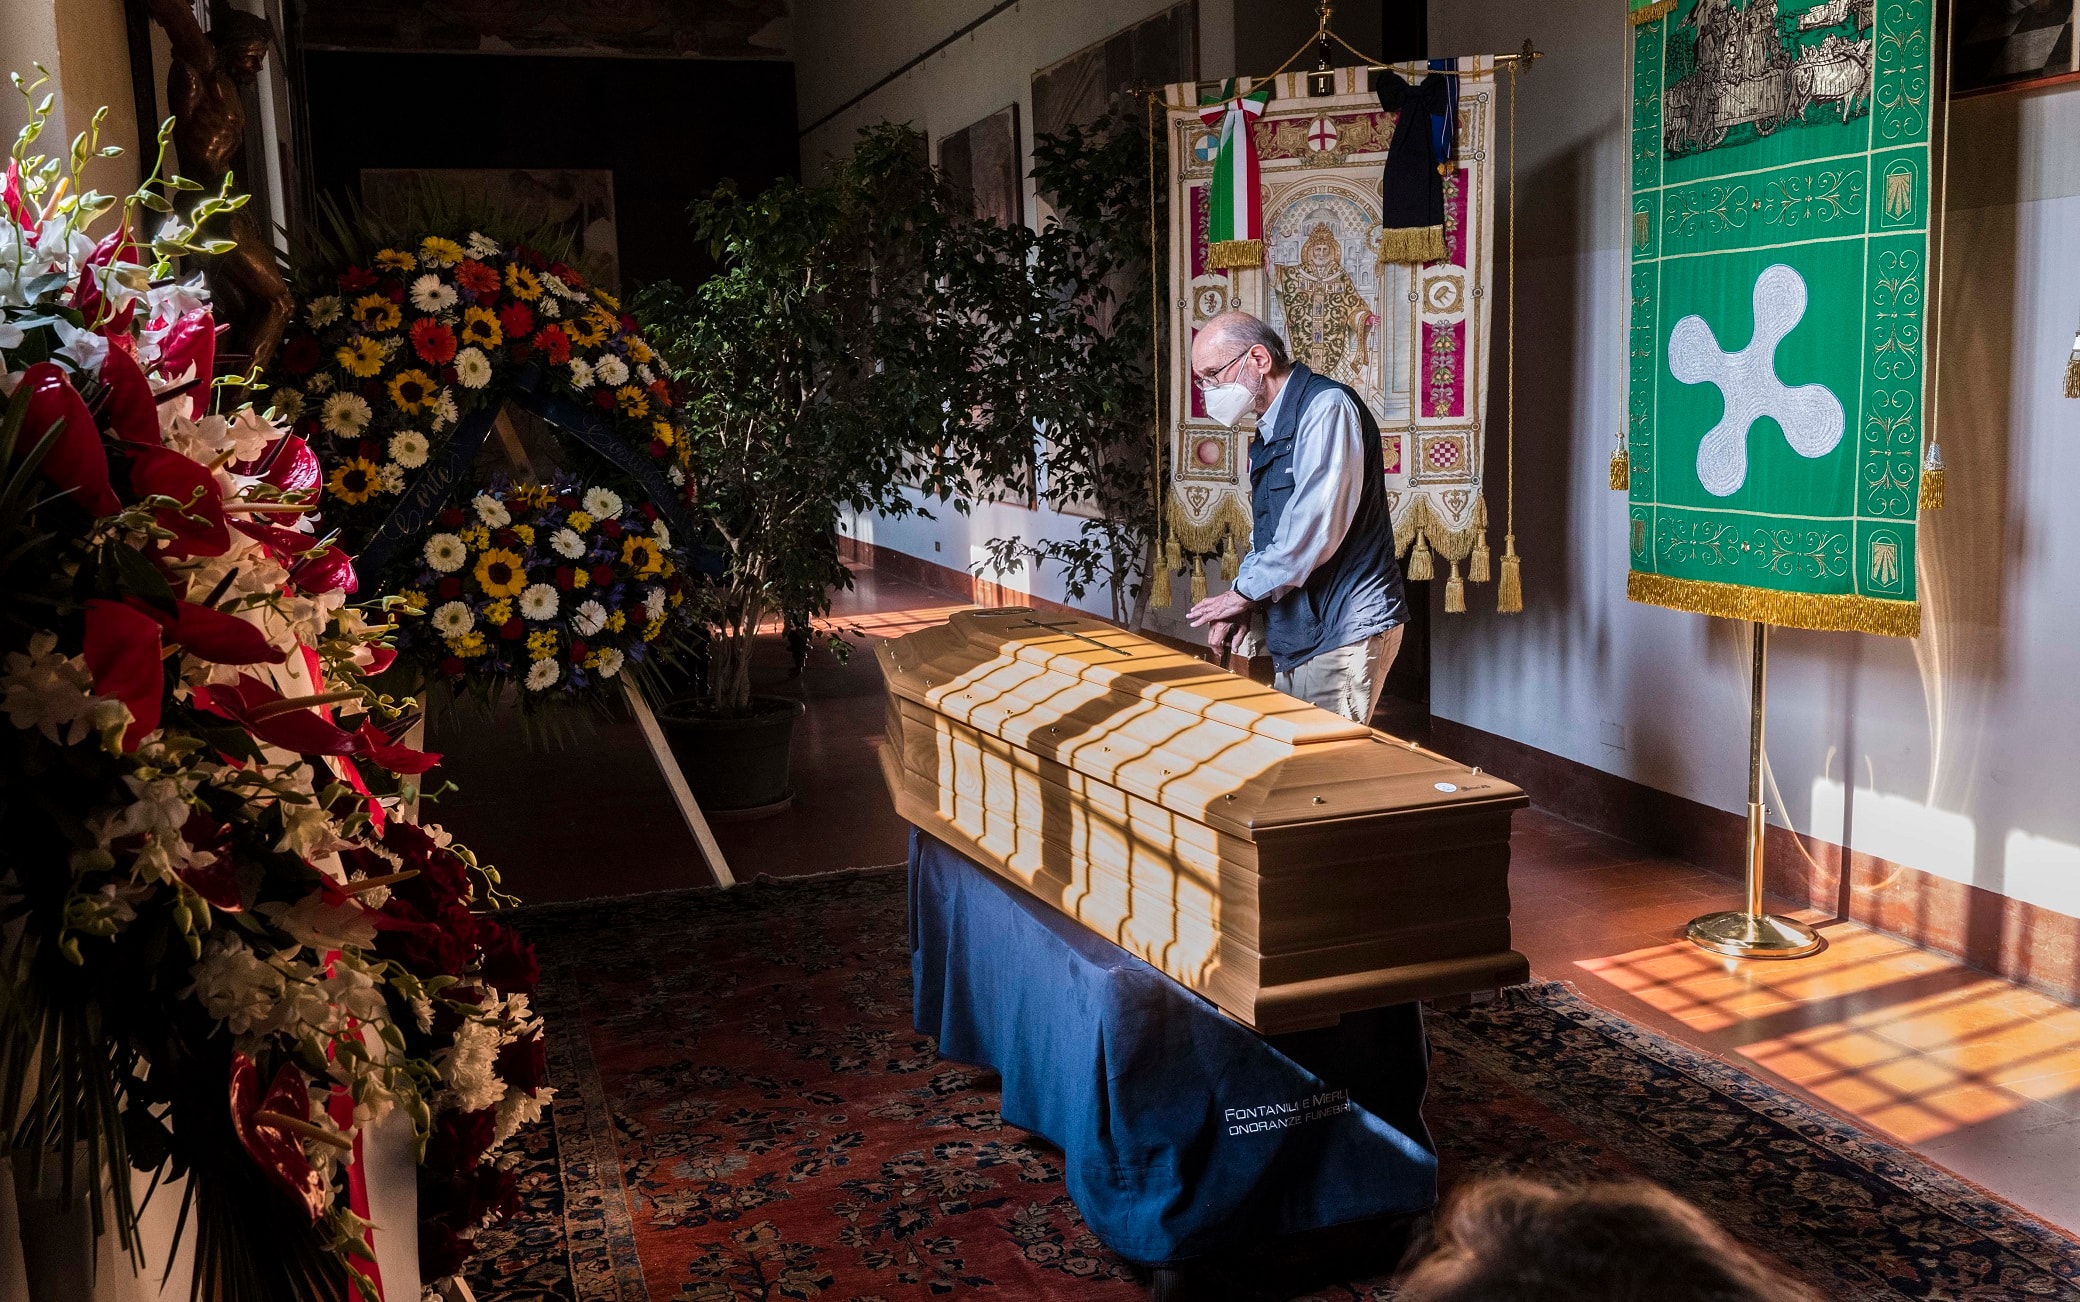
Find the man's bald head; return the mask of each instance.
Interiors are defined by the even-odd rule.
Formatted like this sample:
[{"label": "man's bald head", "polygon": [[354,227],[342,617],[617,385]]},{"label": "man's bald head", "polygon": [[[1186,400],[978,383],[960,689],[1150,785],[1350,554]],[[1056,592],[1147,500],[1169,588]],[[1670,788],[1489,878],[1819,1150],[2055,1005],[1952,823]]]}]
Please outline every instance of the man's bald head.
[{"label": "man's bald head", "polygon": [[[1263,347],[1268,355],[1274,375],[1283,373],[1290,365],[1284,341],[1267,323],[1247,312],[1236,310],[1218,314],[1203,326],[1194,342],[1192,363],[1195,369],[1217,365],[1227,357],[1257,346]],[[1202,347],[1207,355],[1203,363],[1201,359]]]}]

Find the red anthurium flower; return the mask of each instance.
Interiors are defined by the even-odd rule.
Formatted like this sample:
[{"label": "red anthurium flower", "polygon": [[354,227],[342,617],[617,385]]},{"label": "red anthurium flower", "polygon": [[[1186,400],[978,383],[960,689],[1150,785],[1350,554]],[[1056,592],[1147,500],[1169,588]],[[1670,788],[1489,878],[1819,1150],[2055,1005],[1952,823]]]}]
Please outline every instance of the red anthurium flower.
[{"label": "red anthurium flower", "polygon": [[154,611],[132,598],[133,607],[145,610],[163,626],[165,641],[177,643],[186,651],[212,663],[235,665],[284,662],[288,656],[268,642],[259,628],[233,614],[207,606],[185,601],[178,602],[173,617]]},{"label": "red anthurium flower", "polygon": [[133,356],[125,350],[113,348],[106,355],[100,377],[109,390],[104,409],[113,430],[119,438],[132,443],[158,445],[161,441],[157,406],[150,383]]},{"label": "red anthurium flower", "polygon": [[351,594],[358,590],[358,579],[350,555],[335,545],[329,545],[321,551],[311,553],[290,571],[291,581],[303,591],[313,594],[341,591]]},{"label": "red anthurium flower", "polygon": [[101,239],[84,261],[81,274],[73,289],[71,304],[89,326],[113,334],[126,333],[135,309],[134,303],[105,321],[99,320],[105,301],[97,272],[119,260],[136,261],[137,251],[126,226],[120,226]]},{"label": "red anthurium flower", "polygon": [[214,907],[229,912],[242,912],[244,902],[231,849],[231,826],[200,810],[193,810],[180,829],[182,838],[192,850],[189,862],[177,870],[181,880]]},{"label": "red anthurium flower", "polygon": [[394,663],[398,655],[396,649],[388,647],[363,645],[355,651],[353,659],[356,665],[366,677],[374,677],[387,671]]},{"label": "red anthurium flower", "polygon": [[219,483],[207,468],[171,448],[155,444],[129,446],[130,484],[134,496],[158,495],[172,499],[179,507],[162,507],[155,512],[156,522],[175,536],[163,545],[163,554],[173,558],[222,555],[231,544]]},{"label": "red anthurium flower", "polygon": [[27,205],[22,191],[20,165],[18,160],[9,160],[5,174],[4,187],[0,187],[0,196],[4,196],[6,210],[15,223],[29,233],[29,239],[32,244],[37,226],[36,214]]},{"label": "red anthurium flower", "polygon": [[319,459],[302,437],[291,435],[280,440],[263,461],[264,468],[259,477],[284,495],[298,495],[315,491],[322,482],[323,474]]},{"label": "red anthurium flower", "polygon": [[234,1053],[229,1081],[229,1104],[233,1128],[242,1146],[270,1179],[306,1208],[315,1224],[329,1202],[328,1189],[304,1152],[300,1137],[262,1118],[262,1112],[303,1122],[311,1115],[308,1088],[301,1071],[292,1063],[284,1063],[263,1095],[256,1064],[243,1053]]},{"label": "red anthurium flower", "polygon": [[241,725],[263,743],[301,754],[348,755],[356,749],[355,737],[322,718],[311,708],[299,708],[255,718],[255,712],[278,705],[284,698],[271,687],[248,675],[241,675],[236,685],[209,684],[195,689],[192,697],[198,708]]},{"label": "red anthurium flower", "polygon": [[192,368],[197,381],[189,393],[191,419],[198,419],[207,412],[211,391],[216,343],[216,329],[213,315],[208,310],[199,310],[182,316],[162,340],[158,370],[169,380],[177,381]]},{"label": "red anthurium flower", "polygon": [[73,493],[81,505],[98,517],[121,510],[121,502],[110,486],[108,464],[95,420],[62,367],[48,361],[26,367],[20,383],[29,393],[25,422],[17,446],[18,454],[40,441],[54,425],[62,424],[62,430],[40,464],[40,474],[60,490]]},{"label": "red anthurium flower", "polygon": [[419,751],[395,742],[371,721],[364,723],[355,735],[360,747],[360,754],[394,773],[412,775],[424,773],[437,765],[442,757],[437,753]]},{"label": "red anthurium flower", "polygon": [[125,750],[133,750],[144,735],[158,728],[165,689],[160,628],[154,618],[119,602],[98,599],[87,602],[83,651],[98,695],[114,697],[128,707],[133,720],[123,740]]},{"label": "red anthurium flower", "polygon": [[315,535],[254,521],[234,520],[233,527],[267,547],[279,559],[288,559],[300,556],[311,549],[318,541]]}]

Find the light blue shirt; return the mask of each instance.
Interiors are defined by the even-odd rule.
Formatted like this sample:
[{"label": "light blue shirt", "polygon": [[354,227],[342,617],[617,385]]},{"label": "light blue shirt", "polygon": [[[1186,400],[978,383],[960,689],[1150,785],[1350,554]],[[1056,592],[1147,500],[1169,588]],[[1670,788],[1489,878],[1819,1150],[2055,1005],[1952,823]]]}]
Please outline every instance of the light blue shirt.
[{"label": "light blue shirt", "polygon": [[[1339,389],[1327,389],[1299,414],[1293,441],[1292,465],[1294,491],[1272,540],[1252,539],[1252,548],[1241,564],[1233,589],[1252,601],[1274,602],[1299,586],[1340,548],[1356,515],[1362,494],[1364,469],[1363,426],[1354,401]],[[1285,384],[1255,424],[1258,435],[1273,429],[1281,406],[1295,390],[1289,373]]]}]

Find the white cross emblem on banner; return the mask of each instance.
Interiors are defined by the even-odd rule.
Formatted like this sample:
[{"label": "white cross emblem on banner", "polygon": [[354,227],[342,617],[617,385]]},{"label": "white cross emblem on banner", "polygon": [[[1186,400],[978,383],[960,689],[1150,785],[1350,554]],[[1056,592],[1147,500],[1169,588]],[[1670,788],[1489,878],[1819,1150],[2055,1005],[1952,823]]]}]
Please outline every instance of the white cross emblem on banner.
[{"label": "white cross emblem on banner", "polygon": [[1312,151],[1323,152],[1334,148],[1339,138],[1338,130],[1332,121],[1325,117],[1314,119],[1307,137],[1309,147]]}]

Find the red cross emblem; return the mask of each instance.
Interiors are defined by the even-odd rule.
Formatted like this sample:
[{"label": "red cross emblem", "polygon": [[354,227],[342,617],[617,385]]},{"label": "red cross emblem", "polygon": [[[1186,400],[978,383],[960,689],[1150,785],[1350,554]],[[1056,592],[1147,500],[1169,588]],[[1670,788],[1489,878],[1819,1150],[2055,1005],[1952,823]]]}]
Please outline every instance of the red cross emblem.
[{"label": "red cross emblem", "polygon": [[1317,152],[1324,152],[1334,148],[1338,140],[1338,132],[1333,122],[1325,117],[1315,119],[1310,128],[1307,138],[1310,149]]}]

